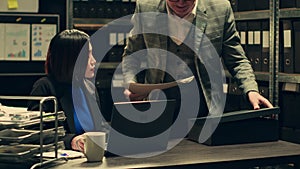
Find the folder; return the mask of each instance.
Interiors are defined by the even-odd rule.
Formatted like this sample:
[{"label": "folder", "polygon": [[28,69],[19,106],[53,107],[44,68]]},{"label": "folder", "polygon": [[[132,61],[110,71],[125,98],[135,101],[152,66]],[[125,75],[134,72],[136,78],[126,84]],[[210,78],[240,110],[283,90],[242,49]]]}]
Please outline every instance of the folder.
[{"label": "folder", "polygon": [[131,11],[131,3],[129,2],[124,2],[123,0],[122,7],[121,12],[122,10],[121,15],[124,16],[132,14]]},{"label": "folder", "polygon": [[300,107],[300,84],[292,83],[284,83],[282,87],[282,96],[281,100],[280,105],[282,112],[279,117],[281,125],[281,126],[286,127],[295,128],[300,129],[300,122],[299,124],[300,119],[300,115],[299,111]]},{"label": "folder", "polygon": [[224,110],[226,112],[236,111],[240,109],[240,101],[241,93],[242,93],[240,89],[238,87],[236,83],[232,82],[231,81],[228,85],[228,91],[226,99],[226,104]]},{"label": "folder", "polygon": [[268,99],[269,97],[269,87],[265,85],[260,85],[258,86],[259,90],[259,93],[264,97]]},{"label": "folder", "polygon": [[280,0],[279,7],[282,8],[295,8],[296,6],[296,0]]},{"label": "folder", "polygon": [[233,11],[236,12],[238,11],[238,4],[237,6],[238,0],[230,0],[231,6]]},{"label": "folder", "polygon": [[293,22],[294,34],[294,53],[295,51],[294,55],[295,57],[294,64],[294,72],[296,73],[300,73],[300,21],[295,21]]},{"label": "folder", "polygon": [[251,63],[254,70],[255,71],[261,71],[261,53],[262,49],[261,38],[261,25],[260,21],[249,21],[248,24],[248,32],[247,51],[247,55],[250,60]]},{"label": "folder", "polygon": [[270,4],[269,0],[256,0],[254,1],[255,5],[255,10],[268,10],[269,8],[269,2]]},{"label": "folder", "polygon": [[283,72],[288,73],[294,73],[294,54],[293,50],[294,42],[294,38],[292,22],[291,20],[282,20],[282,28],[283,44]]},{"label": "folder", "polygon": [[249,11],[254,10],[254,1],[252,0],[238,0],[237,7],[238,11]]},{"label": "folder", "polygon": [[270,25],[269,21],[262,21],[261,24],[262,27],[261,32],[262,46],[262,50],[261,57],[262,55],[261,64],[261,71],[264,72],[269,72],[269,54],[270,40],[269,23]]},{"label": "folder", "polygon": [[240,37],[241,45],[243,48],[246,54],[247,52],[247,48],[246,44],[247,40],[247,22],[245,21],[238,21],[236,24],[236,28],[239,33]]}]

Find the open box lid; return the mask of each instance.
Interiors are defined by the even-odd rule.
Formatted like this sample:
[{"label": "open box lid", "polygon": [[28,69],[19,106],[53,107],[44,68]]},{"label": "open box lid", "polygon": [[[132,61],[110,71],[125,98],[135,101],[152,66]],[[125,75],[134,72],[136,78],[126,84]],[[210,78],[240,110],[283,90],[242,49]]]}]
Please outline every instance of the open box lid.
[{"label": "open box lid", "polygon": [[204,117],[198,118],[194,118],[190,119],[191,121],[204,122],[207,120],[218,118],[220,118],[220,121],[217,121],[220,123],[236,121],[249,119],[261,117],[264,117],[280,113],[280,108],[278,107],[274,107],[272,108],[264,108],[256,110],[244,110],[236,111],[225,113],[221,115],[216,115]]},{"label": "open box lid", "polygon": [[244,110],[225,113],[219,116],[211,116],[199,118],[190,119],[188,123],[190,130],[188,135],[188,139],[192,140],[199,143],[212,146],[234,144],[251,143],[271,141],[275,141],[279,139],[278,124],[278,120],[272,117],[280,112],[279,106],[273,108],[264,108],[257,110]]}]

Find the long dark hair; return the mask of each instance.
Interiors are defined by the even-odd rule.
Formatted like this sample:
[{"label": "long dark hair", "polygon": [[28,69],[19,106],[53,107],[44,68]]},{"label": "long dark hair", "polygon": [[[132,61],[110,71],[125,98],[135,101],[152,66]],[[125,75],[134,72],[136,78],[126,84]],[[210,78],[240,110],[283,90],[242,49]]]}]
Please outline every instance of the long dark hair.
[{"label": "long dark hair", "polygon": [[88,43],[90,38],[89,35],[83,32],[76,29],[69,30],[65,30],[55,35],[52,39],[50,43],[45,64],[45,70],[46,74],[53,76],[58,82],[68,83],[72,83],[72,78],[75,64],[78,57],[81,51],[86,54],[87,57],[81,58],[79,62],[83,62],[82,64],[83,74],[86,67],[88,60]]}]

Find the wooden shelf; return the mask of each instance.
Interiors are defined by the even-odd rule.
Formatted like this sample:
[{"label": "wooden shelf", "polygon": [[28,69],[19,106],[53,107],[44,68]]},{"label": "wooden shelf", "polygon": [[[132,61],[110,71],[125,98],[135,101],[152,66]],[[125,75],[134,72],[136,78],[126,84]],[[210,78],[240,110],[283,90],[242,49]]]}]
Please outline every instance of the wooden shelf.
[{"label": "wooden shelf", "polygon": [[[239,21],[248,20],[266,19],[269,19],[270,15],[270,11],[268,10],[261,10],[257,11],[249,11],[239,12],[235,12],[235,20]],[[285,9],[280,9],[279,12],[279,18],[299,18],[300,16],[300,8],[287,8]]]},{"label": "wooden shelf", "polygon": [[106,24],[74,24],[74,28],[79,29],[90,30],[94,30],[99,29],[105,25]]}]

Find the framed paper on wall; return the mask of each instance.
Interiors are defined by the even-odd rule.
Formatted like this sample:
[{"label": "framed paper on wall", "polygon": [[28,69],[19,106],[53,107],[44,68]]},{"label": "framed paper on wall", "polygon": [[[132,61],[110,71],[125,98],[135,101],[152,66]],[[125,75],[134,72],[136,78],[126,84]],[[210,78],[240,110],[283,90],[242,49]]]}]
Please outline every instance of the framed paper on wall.
[{"label": "framed paper on wall", "polygon": [[47,50],[48,52],[48,47],[52,38],[57,32],[57,25],[55,24],[32,24],[31,41],[31,59],[34,61],[42,61],[46,60]]},{"label": "framed paper on wall", "polygon": [[5,56],[4,60],[21,61],[29,61],[30,51],[30,24],[5,24]]},{"label": "framed paper on wall", "polygon": [[4,51],[4,44],[5,38],[4,34],[5,28],[5,24],[1,24],[0,22],[0,60],[4,60],[4,54],[5,56]]}]

